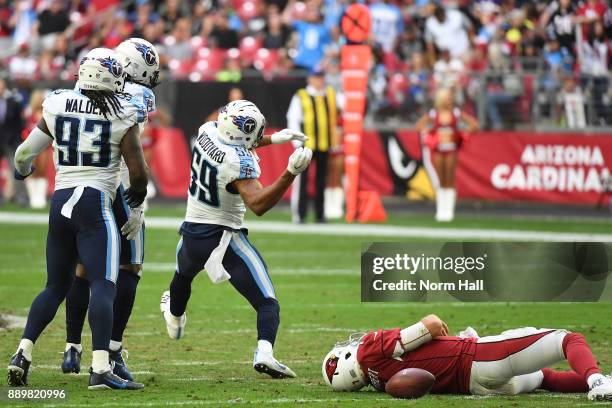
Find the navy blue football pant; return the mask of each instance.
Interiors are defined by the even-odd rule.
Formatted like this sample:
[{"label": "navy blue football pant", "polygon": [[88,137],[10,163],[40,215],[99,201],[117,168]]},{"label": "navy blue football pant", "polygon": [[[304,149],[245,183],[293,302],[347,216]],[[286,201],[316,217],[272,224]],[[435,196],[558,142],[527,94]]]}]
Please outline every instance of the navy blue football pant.
[{"label": "navy blue football pant", "polygon": [[[258,340],[266,340],[274,344],[280,321],[280,308],[275,296],[275,291],[267,271],[267,266],[260,254],[248,240],[245,231],[239,231],[234,233],[223,259],[222,264],[231,277],[229,281],[240,294],[247,299],[257,313],[257,322]],[[171,298],[171,313],[175,316],[181,316],[185,311],[191,292],[191,283],[194,277],[202,270],[211,253],[219,244],[223,231],[222,227],[204,224],[197,224],[185,222],[181,228],[182,237],[177,247],[177,269],[170,286]]]},{"label": "navy blue football pant", "polygon": [[[114,314],[111,340],[121,342],[134,304],[137,287],[141,274],[135,275],[131,270],[120,269],[116,284],[117,292],[114,304]],[[66,329],[67,333],[66,342],[80,344],[82,330],[86,315],[89,302],[89,285],[87,279],[77,277],[67,295],[66,300]],[[124,235],[120,233],[120,265],[142,265],[144,257],[144,232],[145,228],[144,223],[134,240],[127,240]],[[129,220],[131,210],[125,200],[124,195],[125,189],[121,184],[117,190],[115,199],[112,205],[112,211],[119,228]]]},{"label": "navy blue football pant", "polygon": [[70,219],[61,214],[61,210],[73,195],[74,188],[58,190],[52,195],[47,240],[46,256],[47,266],[47,281],[45,289],[36,297],[31,307],[23,337],[35,342],[44,329],[53,319],[59,306],[64,299],[72,283],[77,260],[81,261],[86,267],[91,293],[91,300],[89,306],[89,321],[92,332],[93,350],[107,350],[110,341],[113,319],[113,303],[115,295],[115,282],[117,278],[119,267],[120,235],[111,209],[112,205],[110,196],[96,189],[85,187],[79,201],[74,204]]}]

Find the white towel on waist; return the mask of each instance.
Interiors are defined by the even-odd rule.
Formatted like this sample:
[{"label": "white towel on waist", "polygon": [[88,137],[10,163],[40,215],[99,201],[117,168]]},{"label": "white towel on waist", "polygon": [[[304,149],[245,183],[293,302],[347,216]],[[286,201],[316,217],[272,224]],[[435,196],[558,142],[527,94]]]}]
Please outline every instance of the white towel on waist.
[{"label": "white towel on waist", "polygon": [[204,267],[209,277],[213,283],[220,283],[231,278],[229,274],[224,268],[222,263],[225,253],[234,233],[228,230],[224,230],[218,246],[213,250]]}]

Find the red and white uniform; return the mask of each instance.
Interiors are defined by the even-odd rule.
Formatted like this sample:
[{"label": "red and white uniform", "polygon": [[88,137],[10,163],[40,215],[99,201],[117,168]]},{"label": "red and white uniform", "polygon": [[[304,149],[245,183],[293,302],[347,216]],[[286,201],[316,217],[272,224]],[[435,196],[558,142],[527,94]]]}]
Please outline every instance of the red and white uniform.
[{"label": "red and white uniform", "polygon": [[467,140],[467,135],[463,132],[459,130],[459,124],[461,117],[461,110],[455,107],[452,111],[451,119],[449,123],[441,123],[440,116],[438,112],[434,109],[429,110],[429,114],[430,118],[434,124],[432,128],[425,134],[424,142],[428,148],[437,152],[442,153],[454,152],[460,148],[463,142]]},{"label": "red and white uniform", "polygon": [[357,353],[357,359],[361,368],[371,384],[377,389],[383,391],[386,383],[395,373],[406,368],[418,368],[426,370],[433,374],[436,380],[431,393],[441,393],[486,395],[495,394],[514,394],[533,391],[541,385],[543,377],[542,369],[565,359],[563,341],[568,333],[564,330],[525,328],[506,331],[500,335],[478,338],[446,337],[438,337],[409,352],[403,350],[400,335],[400,328],[389,330],[380,330],[366,334],[360,341]]}]

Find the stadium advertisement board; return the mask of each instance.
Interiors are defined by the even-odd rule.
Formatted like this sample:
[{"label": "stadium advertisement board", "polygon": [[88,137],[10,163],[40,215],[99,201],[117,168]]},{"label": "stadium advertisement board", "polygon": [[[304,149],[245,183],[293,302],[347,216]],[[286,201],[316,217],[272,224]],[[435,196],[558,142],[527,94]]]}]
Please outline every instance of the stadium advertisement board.
[{"label": "stadium advertisement board", "polygon": [[[457,183],[459,196],[463,198],[504,201],[533,201],[554,203],[595,205],[609,202],[610,180],[610,166],[612,162],[612,138],[605,135],[563,134],[545,134],[529,132],[482,132],[473,136],[461,151],[457,171]],[[418,135],[412,131],[388,132],[372,132],[366,132],[364,143],[370,147],[363,152],[361,182],[364,188],[378,191],[384,195],[407,195],[410,199],[431,198],[433,191],[427,173],[428,163],[424,162]]]}]

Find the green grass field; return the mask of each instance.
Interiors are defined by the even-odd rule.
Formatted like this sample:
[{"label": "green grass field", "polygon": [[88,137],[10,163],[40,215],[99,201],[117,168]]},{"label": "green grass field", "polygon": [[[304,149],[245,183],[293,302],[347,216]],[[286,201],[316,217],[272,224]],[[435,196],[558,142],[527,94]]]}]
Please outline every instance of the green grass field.
[{"label": "green grass field", "polygon": [[[254,312],[227,282],[214,287],[204,273],[196,279],[188,309],[186,336],[177,343],[167,337],[158,304],[161,293],[167,288],[173,273],[177,233],[171,230],[149,228],[146,234],[146,261],[134,311],[123,343],[129,351],[128,365],[147,386],[142,392],[94,392],[86,390],[87,375],[63,375],[59,369],[64,343],[64,306],[60,307],[56,318],[36,344],[29,386],[40,389],[59,388],[67,390],[68,400],[30,403],[37,406],[164,406],[221,405],[355,407],[417,406],[424,407],[453,406],[469,407],[536,406],[540,407],[591,405],[584,395],[554,395],[543,393],[513,397],[428,396],[416,401],[395,400],[383,394],[367,391],[356,393],[332,393],[321,379],[321,359],[337,340],[345,339],[352,332],[411,324],[427,313],[436,313],[448,322],[454,333],[471,324],[482,335],[496,334],[506,329],[524,326],[561,327],[584,332],[604,369],[612,372],[612,304],[506,303],[420,303],[364,304],[360,302],[359,265],[361,242],[379,240],[373,237],[264,233],[251,233],[250,238],[267,261],[281,307],[281,325],[274,354],[298,373],[299,378],[292,380],[272,380],[255,372],[250,364],[256,340]],[[45,283],[45,225],[4,224],[0,222],[0,313],[26,317],[30,303]],[[466,228],[612,233],[612,223],[605,221],[483,217],[462,217],[450,226]],[[0,354],[7,363],[19,340],[21,329],[0,330]],[[433,222],[421,216],[393,215],[390,220],[395,225],[434,227]],[[151,209],[149,216],[182,217],[182,206]],[[278,211],[263,219],[288,220],[286,212]],[[90,333],[88,327],[84,334],[84,349],[90,350]],[[91,354],[85,351],[83,365],[85,371],[90,363]],[[26,406],[27,402],[12,402],[11,406]],[[4,387],[0,403],[6,403]]]}]

